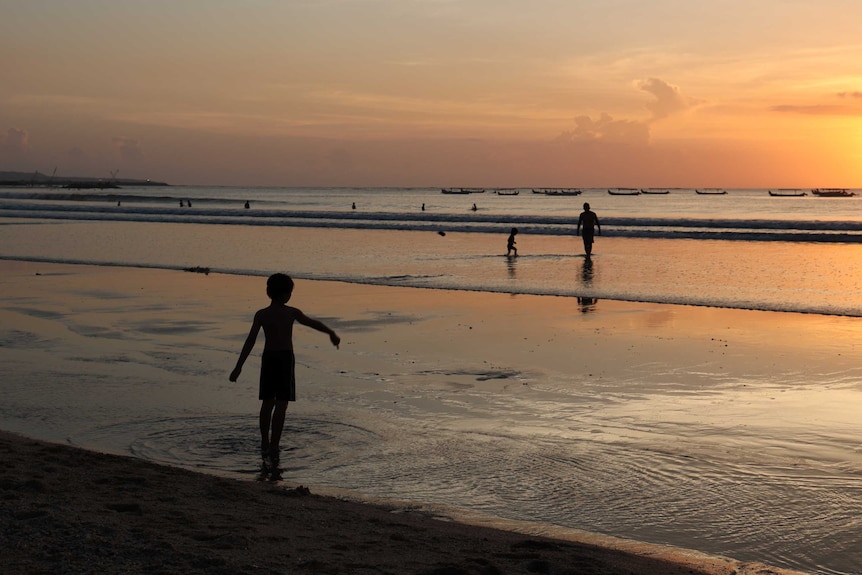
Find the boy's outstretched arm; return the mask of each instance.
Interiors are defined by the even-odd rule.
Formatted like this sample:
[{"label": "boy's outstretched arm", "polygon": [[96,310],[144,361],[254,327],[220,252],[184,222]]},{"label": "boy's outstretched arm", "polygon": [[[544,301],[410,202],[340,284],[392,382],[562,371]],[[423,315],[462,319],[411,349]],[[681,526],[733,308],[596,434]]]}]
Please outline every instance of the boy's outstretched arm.
[{"label": "boy's outstretched arm", "polygon": [[232,382],[236,382],[241,372],[243,365],[250,354],[255,344],[261,325],[256,314],[249,333],[241,351],[235,367],[231,373],[229,379]]},{"label": "boy's outstretched arm", "polygon": [[296,321],[301,324],[329,335],[331,343],[338,348],[340,341],[340,337],[330,328],[320,321],[315,319],[310,318],[304,314],[300,310],[296,310]]}]

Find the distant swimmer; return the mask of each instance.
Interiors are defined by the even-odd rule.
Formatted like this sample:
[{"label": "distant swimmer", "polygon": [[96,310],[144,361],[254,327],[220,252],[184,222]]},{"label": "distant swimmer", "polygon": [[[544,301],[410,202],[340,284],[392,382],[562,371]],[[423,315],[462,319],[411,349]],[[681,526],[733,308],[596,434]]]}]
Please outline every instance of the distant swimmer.
[{"label": "distant swimmer", "polygon": [[352,209],[355,210],[356,208],[356,204],[354,203],[356,202],[352,203]]},{"label": "distant swimmer", "polygon": [[514,256],[518,256],[517,248],[515,246],[516,242],[515,237],[518,233],[518,228],[512,228],[507,242],[507,256],[511,256],[514,251]]},{"label": "distant swimmer", "polygon": [[472,206],[471,210],[473,211],[477,211],[478,209],[476,204],[474,203]]},{"label": "distant swimmer", "polygon": [[425,203],[422,203],[421,210],[422,211],[424,212],[425,210]]},{"label": "distant swimmer", "polygon": [[192,207],[192,204],[190,200],[186,200],[187,204],[187,207]]},{"label": "distant swimmer", "polygon": [[246,209],[250,209],[250,202],[248,201],[246,201],[244,205],[245,210]]},{"label": "distant swimmer", "polygon": [[182,199],[179,202],[179,206],[182,207],[184,207],[184,203]]},{"label": "distant swimmer", "polygon": [[[598,217],[595,213],[591,211],[589,203],[583,203],[584,211],[580,214],[575,235],[581,234],[587,259],[591,256],[594,234],[597,231],[601,236],[601,229]],[[584,230],[581,232],[582,225]]]}]

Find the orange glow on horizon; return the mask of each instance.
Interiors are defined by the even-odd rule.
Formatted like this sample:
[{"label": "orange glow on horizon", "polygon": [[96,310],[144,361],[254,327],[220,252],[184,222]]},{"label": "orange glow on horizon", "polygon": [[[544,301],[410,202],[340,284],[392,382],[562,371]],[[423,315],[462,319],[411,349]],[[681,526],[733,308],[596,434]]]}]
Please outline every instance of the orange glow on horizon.
[{"label": "orange glow on horizon", "polygon": [[404,3],[393,0],[322,3],[262,3],[251,8],[192,0],[168,15],[159,4],[112,6],[86,0],[74,4],[50,0],[19,4],[5,12],[0,31],[0,169],[95,176],[119,169],[124,175],[183,183],[254,185],[440,185],[454,180],[469,185],[601,185],[622,179],[637,185],[750,187],[825,185],[862,188],[859,135],[862,112],[862,50],[854,24],[862,19],[862,5],[826,0],[814,6],[770,0],[747,6],[744,19],[730,1],[688,7],[666,0],[620,14],[601,4],[538,1],[495,6],[492,17],[482,3]]}]

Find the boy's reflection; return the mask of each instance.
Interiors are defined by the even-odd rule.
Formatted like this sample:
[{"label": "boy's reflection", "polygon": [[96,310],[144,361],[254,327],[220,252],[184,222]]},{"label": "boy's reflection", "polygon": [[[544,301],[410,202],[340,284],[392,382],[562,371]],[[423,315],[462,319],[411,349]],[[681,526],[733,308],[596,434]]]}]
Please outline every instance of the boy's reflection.
[{"label": "boy's reflection", "polygon": [[516,264],[517,256],[506,256],[508,275],[510,279],[516,279]]}]

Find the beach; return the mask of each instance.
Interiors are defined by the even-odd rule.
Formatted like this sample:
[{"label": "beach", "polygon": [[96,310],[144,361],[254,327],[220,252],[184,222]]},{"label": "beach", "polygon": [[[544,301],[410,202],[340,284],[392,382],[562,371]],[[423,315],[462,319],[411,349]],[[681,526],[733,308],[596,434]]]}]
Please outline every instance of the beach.
[{"label": "beach", "polygon": [[[0,414],[3,429],[32,439],[3,435],[9,461],[3,482],[4,543],[20,573],[47,571],[66,562],[103,562],[97,571],[145,572],[158,560],[168,572],[251,572],[258,565],[272,571],[323,573],[783,573],[751,545],[764,533],[785,542],[774,556],[790,564],[819,564],[820,559],[793,556],[799,543],[816,532],[804,520],[764,523],[763,513],[817,513],[789,504],[813,505],[851,487],[859,462],[854,450],[856,368],[850,342],[859,329],[851,318],[549,297],[362,285],[299,280],[292,303],[335,328],[343,338],[336,351],[320,333],[297,330],[299,398],[288,410],[285,481],[278,484],[256,482],[256,349],[237,385],[226,381],[255,309],[265,305],[264,278],[167,270],[3,261],[0,349],[6,398]],[[830,534],[854,532],[857,514],[851,505],[830,516]],[[847,449],[831,440],[825,457],[815,439],[827,423],[847,440]],[[811,487],[812,477],[829,475],[824,489]],[[54,533],[34,543],[25,533]],[[727,499],[727,510],[707,498]],[[857,554],[843,546],[851,565]],[[849,478],[835,485],[839,470]]]},{"label": "beach", "polygon": [[4,432],[0,436],[4,464],[0,470],[0,509],[4,572],[11,575],[45,573],[312,573],[316,574],[409,573],[435,575],[529,573],[613,575],[776,575],[789,572],[679,550],[635,545],[621,541],[616,544],[555,540],[454,522],[426,514],[422,508],[373,505],[317,495],[302,486],[224,479],[136,460],[32,440]]}]

